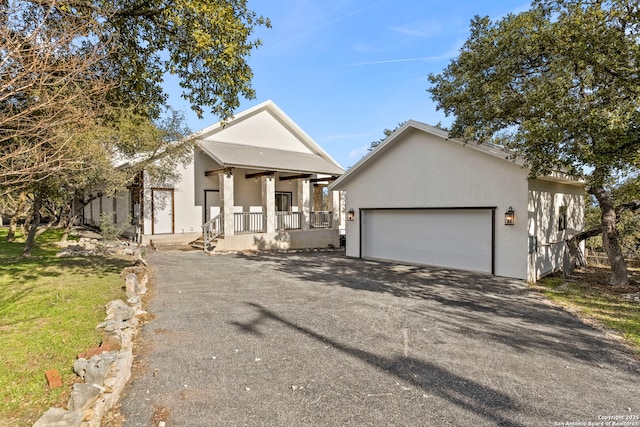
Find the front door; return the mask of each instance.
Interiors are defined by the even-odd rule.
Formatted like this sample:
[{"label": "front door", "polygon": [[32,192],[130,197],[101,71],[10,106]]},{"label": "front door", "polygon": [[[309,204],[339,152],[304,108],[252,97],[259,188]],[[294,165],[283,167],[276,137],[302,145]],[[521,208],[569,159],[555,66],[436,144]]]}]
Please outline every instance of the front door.
[{"label": "front door", "polygon": [[174,189],[151,189],[152,195],[152,234],[169,234],[174,233]]},{"label": "front door", "polygon": [[203,222],[207,222],[216,216],[220,214],[220,203],[219,190],[205,190],[205,217]]}]

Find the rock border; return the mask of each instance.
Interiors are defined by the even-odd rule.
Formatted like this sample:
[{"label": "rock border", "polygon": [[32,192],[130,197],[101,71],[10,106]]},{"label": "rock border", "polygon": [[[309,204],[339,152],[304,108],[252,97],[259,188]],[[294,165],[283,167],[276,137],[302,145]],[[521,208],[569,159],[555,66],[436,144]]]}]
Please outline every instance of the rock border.
[{"label": "rock border", "polygon": [[139,256],[135,266],[124,268],[121,274],[126,292],[127,301],[114,300],[105,305],[106,319],[95,328],[105,330],[101,346],[80,354],[73,366],[74,372],[84,381],[74,384],[66,409],[55,407],[49,408],[35,423],[32,427],[99,427],[103,417],[110,409],[116,405],[125,386],[130,377],[133,360],[133,338],[142,322],[137,318],[148,314],[142,308],[141,295],[146,294],[149,277],[149,271],[145,261]]}]

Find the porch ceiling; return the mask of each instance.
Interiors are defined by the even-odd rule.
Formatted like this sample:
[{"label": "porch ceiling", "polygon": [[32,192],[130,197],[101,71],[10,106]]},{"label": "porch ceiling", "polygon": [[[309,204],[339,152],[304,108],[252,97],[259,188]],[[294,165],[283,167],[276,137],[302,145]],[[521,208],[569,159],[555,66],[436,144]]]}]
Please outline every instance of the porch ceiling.
[{"label": "porch ceiling", "polygon": [[260,170],[270,170],[284,172],[303,172],[336,175],[341,175],[345,171],[337,165],[317,154],[294,152],[290,151],[249,146],[213,141],[199,141],[198,144],[202,149],[206,153],[218,163],[224,167],[233,167]]}]

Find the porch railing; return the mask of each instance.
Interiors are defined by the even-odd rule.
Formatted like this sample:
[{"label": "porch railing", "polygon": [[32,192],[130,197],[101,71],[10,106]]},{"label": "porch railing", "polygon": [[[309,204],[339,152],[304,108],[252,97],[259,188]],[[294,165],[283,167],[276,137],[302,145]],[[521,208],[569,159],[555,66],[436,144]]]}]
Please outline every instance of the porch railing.
[{"label": "porch railing", "polygon": [[202,226],[203,233],[203,237],[205,250],[208,249],[211,242],[224,233],[224,223],[223,219],[221,215],[217,215]]},{"label": "porch railing", "polygon": [[[245,212],[241,213],[234,213],[234,233],[261,233],[266,231],[266,220],[265,215],[261,212]],[[301,229],[301,212],[276,212],[276,230],[296,230]],[[204,242],[207,245],[224,233],[224,223],[222,214],[216,216],[204,224],[202,226]],[[315,211],[310,213],[310,219],[309,226],[313,229],[328,229],[332,227],[332,212],[328,211]]]},{"label": "porch railing", "polygon": [[301,229],[300,212],[276,212],[276,230],[284,230]]},{"label": "porch railing", "polygon": [[328,211],[315,211],[310,213],[310,228],[323,228],[328,229],[332,227],[332,212]]},{"label": "porch railing", "polygon": [[265,225],[265,218],[263,212],[245,212],[241,213],[234,213],[234,233],[245,233],[264,232],[266,228]]}]

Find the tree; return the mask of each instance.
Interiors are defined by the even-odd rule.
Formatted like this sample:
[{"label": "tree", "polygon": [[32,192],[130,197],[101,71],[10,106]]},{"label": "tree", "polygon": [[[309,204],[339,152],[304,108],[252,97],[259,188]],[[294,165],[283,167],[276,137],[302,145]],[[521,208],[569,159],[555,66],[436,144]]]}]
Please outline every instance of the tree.
[{"label": "tree", "polygon": [[635,0],[586,1],[567,0],[536,0],[528,12],[510,14],[494,23],[486,17],[475,17],[471,23],[471,34],[458,55],[441,74],[428,76],[432,86],[429,90],[439,109],[454,117],[451,134],[466,140],[487,141],[502,144],[523,160],[533,178],[560,169],[585,178],[588,193],[596,199],[601,211],[600,230],[611,267],[610,285],[624,285],[628,283],[627,269],[622,253],[617,225],[621,212],[635,207],[633,203],[617,204],[612,189],[620,182],[637,176],[640,163],[640,7]]},{"label": "tree", "polygon": [[20,218],[27,213],[28,206],[27,203],[27,195],[23,192],[13,194],[10,193],[0,196],[0,203],[2,215],[7,217],[10,219],[6,241],[11,242],[15,241],[15,236]]},{"label": "tree", "polygon": [[76,143],[77,136],[92,128],[106,108],[106,95],[117,84],[99,71],[101,64],[107,53],[104,46],[87,46],[78,42],[88,34],[93,23],[91,19],[70,22],[63,30],[54,13],[39,7],[30,7],[22,2],[2,2],[0,6],[0,110],[0,194],[23,189],[48,177],[65,173],[68,169],[75,167]]},{"label": "tree", "polygon": [[76,148],[74,139],[98,126],[118,124],[123,112],[151,123],[160,119],[166,108],[167,96],[162,87],[164,73],[177,74],[185,97],[200,115],[207,106],[224,121],[238,105],[240,96],[251,98],[255,95],[251,85],[252,72],[246,61],[252,50],[260,45],[260,40],[249,39],[256,26],[269,25],[269,21],[247,9],[246,0],[187,0],[179,2],[164,0],[141,1],[65,0],[9,0],[0,3],[0,175],[0,194],[65,171]]},{"label": "tree", "polygon": [[[636,179],[627,181],[612,187],[613,198],[617,201],[617,227],[621,235],[621,245],[623,254],[625,258],[640,258],[640,216],[636,214],[638,201],[640,194],[640,180]],[[585,215],[585,229],[584,234],[594,236],[586,242],[588,248],[597,251],[602,251],[603,247],[600,222],[601,212],[594,200],[590,196],[587,200]]]},{"label": "tree", "polygon": [[201,115],[205,106],[222,119],[228,119],[239,105],[239,97],[253,98],[255,94],[251,84],[253,73],[246,61],[252,50],[261,44],[261,40],[250,40],[251,35],[257,26],[270,26],[269,20],[248,9],[246,0],[184,0],[176,2],[171,0],[138,0],[128,1],[80,0],[64,0],[63,4],[79,13],[88,8],[105,23],[98,32],[100,40],[114,46],[109,59],[114,71],[121,80],[117,97],[128,100],[130,105],[146,108],[145,112],[157,119],[159,111],[153,107],[163,105],[167,98],[162,87],[163,75],[168,72],[179,77],[184,97],[190,102],[193,110]]},{"label": "tree", "polygon": [[[160,173],[184,158],[191,148],[190,141],[183,139],[187,132],[179,116],[167,108],[167,96],[162,86],[165,73],[177,74],[185,97],[199,115],[207,107],[225,121],[239,104],[240,95],[250,99],[255,95],[251,86],[252,72],[246,61],[252,50],[260,45],[260,40],[250,40],[255,27],[270,24],[267,20],[248,9],[245,0],[187,0],[176,2],[165,0],[138,1],[70,0],[7,0],[0,3],[0,197],[24,193],[32,205],[29,237],[24,252],[28,256],[38,222],[41,208],[66,194],[85,194],[92,191],[113,192],[141,168]],[[133,160],[128,168],[117,168],[125,159]],[[168,111],[168,118],[162,123],[163,115]]]}]

